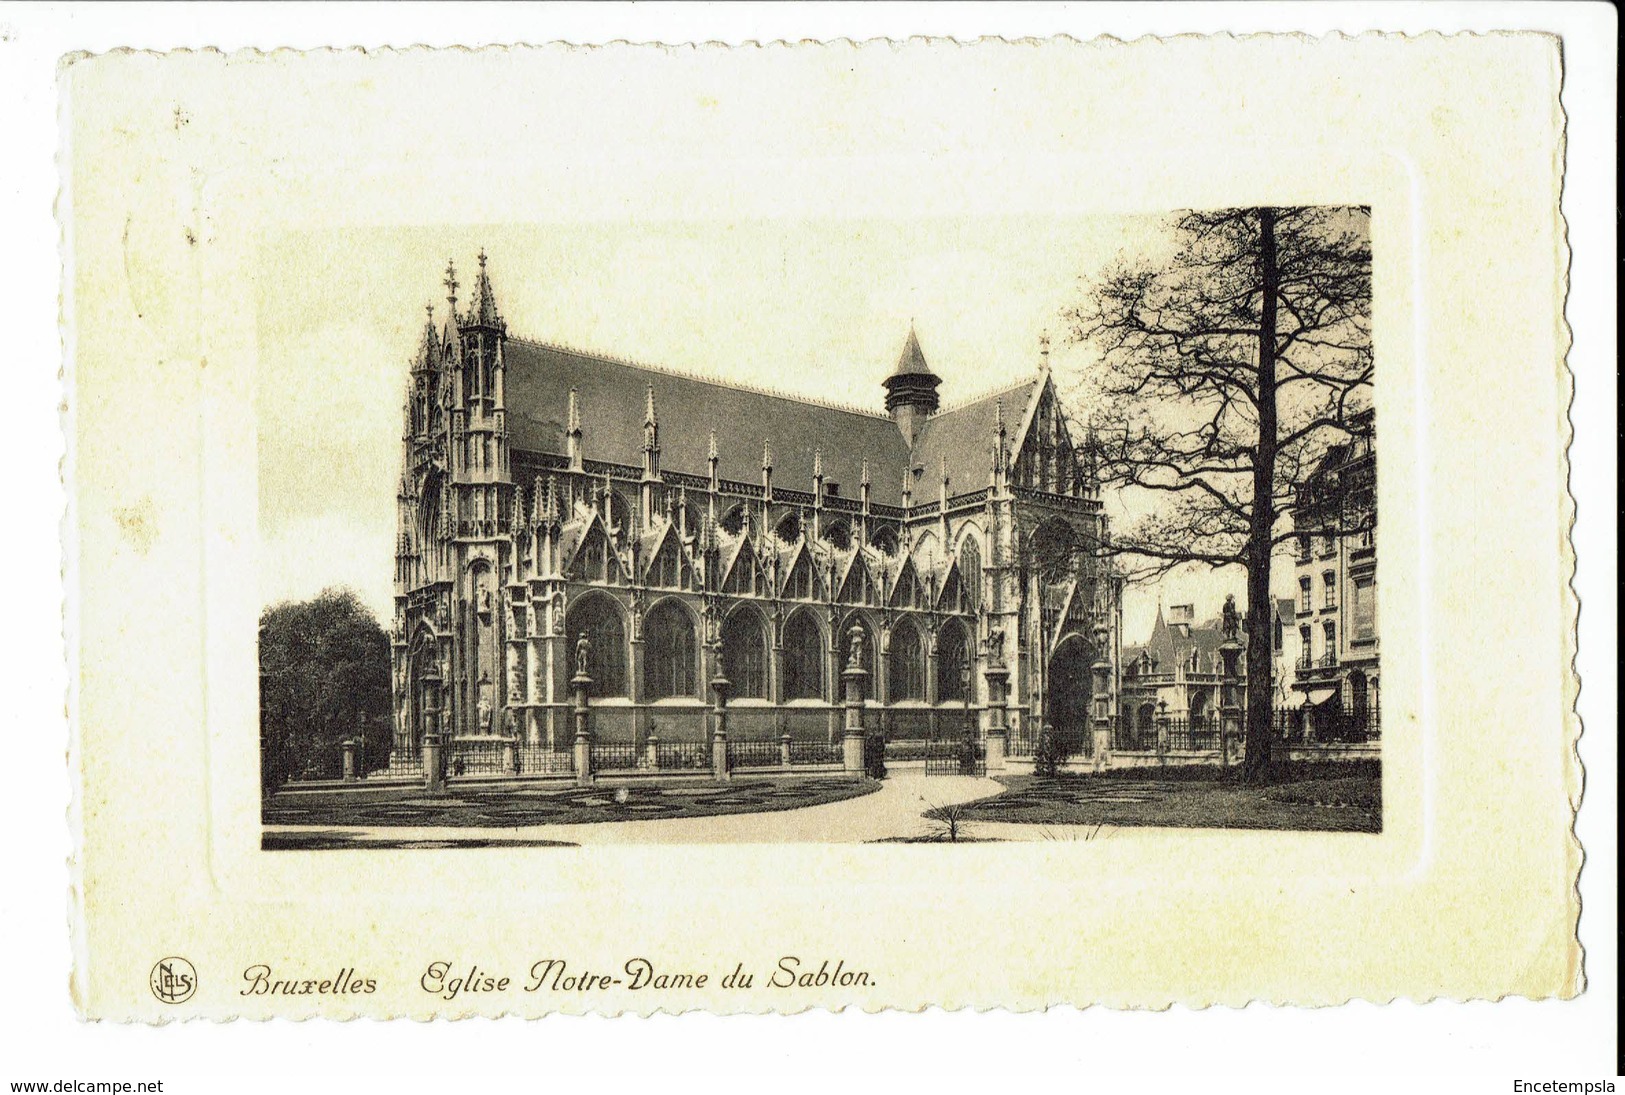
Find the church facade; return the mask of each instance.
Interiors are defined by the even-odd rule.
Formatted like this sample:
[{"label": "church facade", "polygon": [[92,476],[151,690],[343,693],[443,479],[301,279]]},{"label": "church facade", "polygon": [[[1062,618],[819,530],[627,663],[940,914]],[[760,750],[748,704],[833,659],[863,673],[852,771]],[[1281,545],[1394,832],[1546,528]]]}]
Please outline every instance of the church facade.
[{"label": "church facade", "polygon": [[587,637],[594,739],[630,743],[706,740],[716,677],[728,680],[729,738],[836,742],[841,731],[840,676],[855,637],[870,680],[864,721],[895,739],[919,739],[987,729],[989,659],[1009,668],[1008,720],[1013,753],[1046,722],[1086,752],[1092,718],[1115,716],[1115,696],[1094,696],[1099,663],[1119,664],[1121,585],[1087,548],[1108,532],[1091,463],[1063,418],[1045,356],[1029,377],[955,407],[940,406],[937,378],[911,329],[897,366],[876,386],[885,412],[782,395],[529,340],[508,333],[482,252],[469,300],[460,311],[455,269],[447,269],[448,316],[437,326],[432,307],[410,369],[402,439],[393,619],[394,763],[417,758],[426,733],[438,731],[451,755],[503,742],[562,752],[572,741],[570,680],[581,635]]}]

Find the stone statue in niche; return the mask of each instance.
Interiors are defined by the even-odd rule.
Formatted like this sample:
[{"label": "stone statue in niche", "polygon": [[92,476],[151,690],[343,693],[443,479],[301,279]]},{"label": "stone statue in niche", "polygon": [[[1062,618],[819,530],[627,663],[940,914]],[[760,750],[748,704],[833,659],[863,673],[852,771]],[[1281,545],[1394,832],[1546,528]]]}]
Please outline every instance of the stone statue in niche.
[{"label": "stone statue in niche", "polygon": [[565,630],[566,596],[562,589],[555,591],[552,597],[552,630],[554,634],[563,635]]},{"label": "stone statue in niche", "polygon": [[518,658],[514,658],[509,665],[508,694],[510,703],[517,703],[522,702],[524,689],[522,666]]},{"label": "stone statue in niche", "polygon": [[848,664],[848,669],[860,669],[864,667],[865,661],[865,649],[866,637],[862,627],[854,623],[848,630],[849,649]]},{"label": "stone statue in niche", "polygon": [[989,631],[987,642],[988,648],[989,664],[1000,666],[1004,665],[1004,652],[1005,634],[1002,628],[994,628]]},{"label": "stone statue in niche", "polygon": [[476,707],[479,734],[490,735],[492,728],[493,705],[489,697],[482,693]]}]

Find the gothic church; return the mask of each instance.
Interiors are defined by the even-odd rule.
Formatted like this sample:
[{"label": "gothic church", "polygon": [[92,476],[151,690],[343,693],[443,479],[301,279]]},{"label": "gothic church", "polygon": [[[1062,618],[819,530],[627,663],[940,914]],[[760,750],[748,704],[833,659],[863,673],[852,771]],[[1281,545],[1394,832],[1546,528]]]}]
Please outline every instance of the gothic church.
[{"label": "gothic church", "polygon": [[577,636],[589,636],[594,737],[604,742],[705,741],[713,677],[728,679],[730,738],[835,742],[840,732],[839,677],[856,624],[871,685],[865,722],[894,739],[923,739],[985,727],[989,657],[1009,666],[1011,751],[1018,754],[1046,721],[1087,750],[1090,718],[1115,713],[1115,696],[1095,705],[1090,667],[1107,660],[1117,681],[1121,585],[1079,547],[1107,534],[1094,470],[1060,412],[1045,353],[1033,374],[956,407],[939,407],[939,384],[912,330],[884,386],[884,413],[758,390],[509,335],[482,252],[470,299],[459,312],[455,268],[447,267],[449,315],[437,328],[432,309],[409,373],[402,443],[393,627],[394,762],[411,762],[429,731],[440,732],[451,755],[506,740],[535,750],[570,748],[570,679]]}]

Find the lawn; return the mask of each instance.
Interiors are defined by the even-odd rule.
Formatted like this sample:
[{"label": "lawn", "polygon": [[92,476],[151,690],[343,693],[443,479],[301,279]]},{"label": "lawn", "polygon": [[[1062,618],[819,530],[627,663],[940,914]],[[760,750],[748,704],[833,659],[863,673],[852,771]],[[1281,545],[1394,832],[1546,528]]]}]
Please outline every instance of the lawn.
[{"label": "lawn", "polygon": [[1292,773],[1279,783],[1262,787],[1244,786],[1219,769],[1115,770],[1100,774],[1067,774],[1053,778],[1021,776],[1000,779],[1009,789],[1002,794],[967,804],[960,809],[963,822],[994,821],[1086,826],[1143,826],[1369,832],[1381,832],[1380,774],[1367,766],[1328,770],[1323,765],[1315,770]]},{"label": "lawn", "polygon": [[737,779],[727,783],[641,784],[620,787],[548,788],[515,785],[451,791],[441,796],[426,795],[420,788],[275,794],[262,807],[262,823],[280,826],[319,826],[501,828],[549,824],[569,824],[698,817],[795,809],[853,798],[879,790],[880,784],[872,780],[793,778],[789,779]]}]

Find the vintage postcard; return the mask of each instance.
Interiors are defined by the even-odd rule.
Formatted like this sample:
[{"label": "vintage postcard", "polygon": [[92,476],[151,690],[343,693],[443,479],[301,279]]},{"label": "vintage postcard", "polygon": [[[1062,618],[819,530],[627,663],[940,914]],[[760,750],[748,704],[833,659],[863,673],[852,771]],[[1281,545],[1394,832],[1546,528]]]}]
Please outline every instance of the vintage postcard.
[{"label": "vintage postcard", "polygon": [[1559,41],[1508,36],[913,42],[76,56],[61,65],[70,638],[77,1008],[93,1018],[374,1016],[1244,1004],[1568,996],[1581,988],[1568,502]]}]

